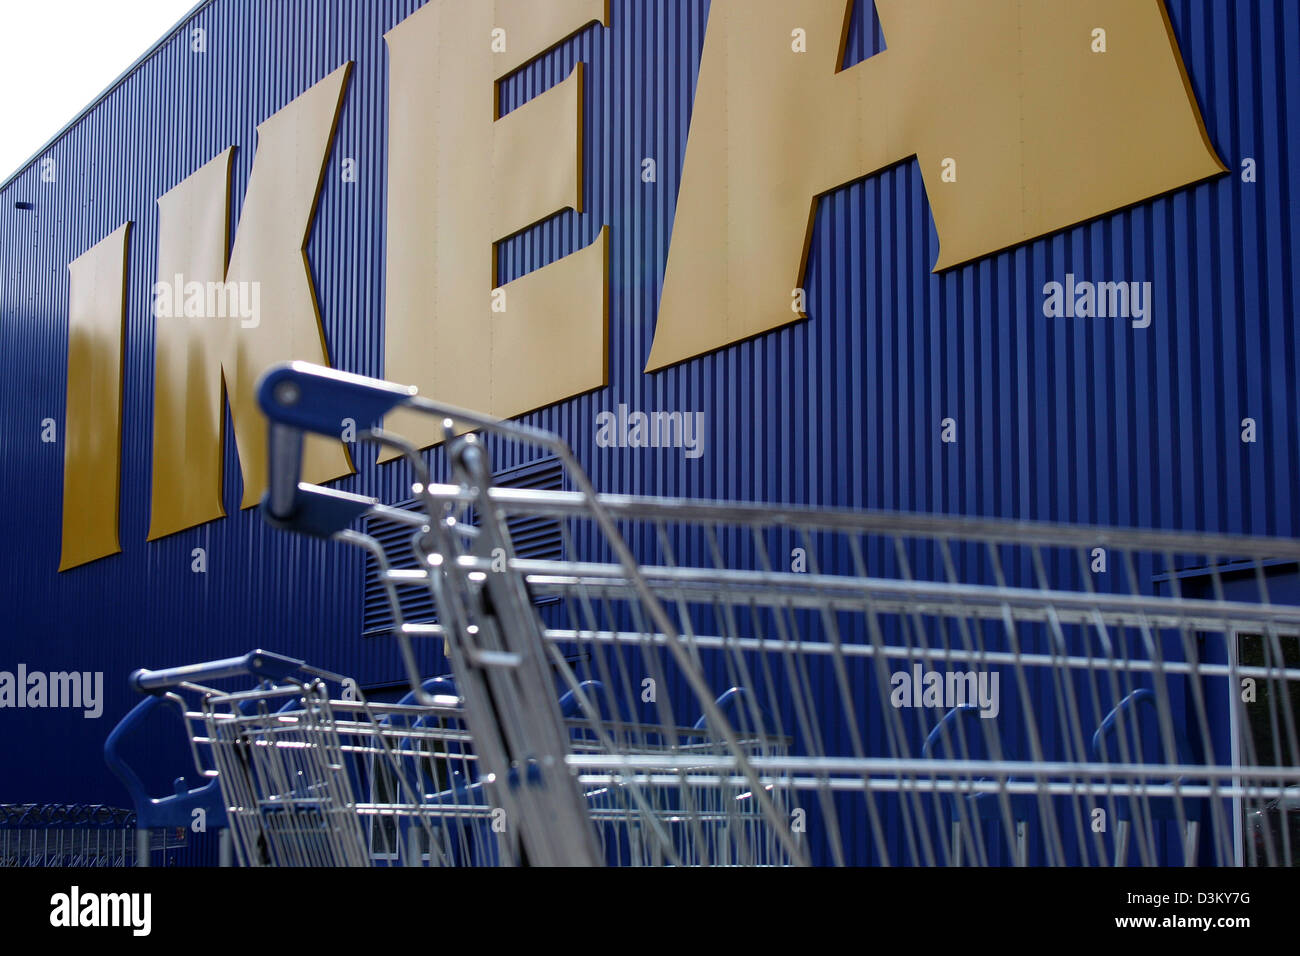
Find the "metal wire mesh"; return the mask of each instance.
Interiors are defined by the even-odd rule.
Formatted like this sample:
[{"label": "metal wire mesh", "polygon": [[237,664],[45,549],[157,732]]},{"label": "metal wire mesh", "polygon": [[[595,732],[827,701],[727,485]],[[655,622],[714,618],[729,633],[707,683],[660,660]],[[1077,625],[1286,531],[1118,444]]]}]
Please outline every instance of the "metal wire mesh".
[{"label": "metal wire mesh", "polygon": [[135,815],[130,811],[99,805],[69,804],[0,804],[0,867],[121,867],[134,865],[136,856]]},{"label": "metal wire mesh", "polygon": [[[671,832],[647,818],[636,862],[960,864],[1291,863],[1296,857],[1287,825],[1267,824],[1267,809],[1286,804],[1300,778],[1295,712],[1300,689],[1300,607],[1273,599],[1274,581],[1300,561],[1300,544],[1289,540],[594,494],[581,475],[572,493],[499,488],[463,466],[454,485],[417,484],[419,512],[376,516],[409,525],[428,569],[395,573],[427,583],[441,612],[453,598],[462,611],[405,630],[404,636],[436,636],[474,651],[484,622],[535,638],[578,723],[562,755],[584,790],[615,788],[631,815],[666,805],[683,809],[683,826]],[[560,522],[566,561],[515,558],[507,529],[528,518]],[[347,531],[340,537],[375,551],[373,539]],[[731,820],[706,834],[702,820]]]},{"label": "metal wire mesh", "polygon": [[[1298,778],[1295,701],[1300,694],[1299,608],[1271,601],[1270,579],[1297,551],[1295,543],[911,516],[609,498],[601,501],[641,560],[639,575],[674,627],[666,634],[653,624],[643,596],[623,567],[609,562],[512,562],[533,595],[561,598],[543,634],[554,659],[576,660],[570,681],[593,681],[636,709],[639,723],[671,726],[679,713],[705,704],[694,683],[735,694],[726,717],[734,734],[762,741],[747,772],[727,756],[691,762],[613,743],[602,752],[570,755],[585,784],[616,780],[763,787],[781,795],[769,825],[796,828],[807,859],[840,863],[1289,863],[1296,859],[1287,828],[1244,827]],[[570,554],[585,539],[583,501],[501,492],[501,512],[564,516]],[[640,692],[648,678],[663,696],[649,703]],[[602,717],[590,703],[584,710],[596,727]]]},{"label": "metal wire mesh", "polygon": [[[210,749],[226,802],[238,861],[250,866],[498,866],[528,863],[517,822],[508,817],[502,793],[520,782],[481,775],[458,697],[443,693],[437,703],[384,704],[330,697],[326,683],[290,681],[232,693],[195,685],[182,685],[196,699],[186,714],[196,747]],[[757,822],[744,806],[745,795],[712,787],[683,792],[680,788],[640,788],[635,802],[621,785],[593,787],[583,795],[604,860],[613,863],[665,863],[657,842],[645,835],[647,827],[686,838],[707,835],[710,859],[726,844],[720,828],[742,818]],[[584,750],[589,728],[583,719],[568,720],[576,751]],[[685,727],[686,747],[702,734]]]}]

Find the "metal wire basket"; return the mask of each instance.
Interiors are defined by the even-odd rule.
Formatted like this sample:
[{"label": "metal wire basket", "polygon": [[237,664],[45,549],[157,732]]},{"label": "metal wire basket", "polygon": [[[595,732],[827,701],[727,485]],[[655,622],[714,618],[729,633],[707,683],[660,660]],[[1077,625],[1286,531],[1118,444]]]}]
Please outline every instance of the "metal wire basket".
[{"label": "metal wire basket", "polygon": [[[274,524],[364,547],[379,564],[416,706],[428,706],[413,640],[440,639],[450,660],[477,779],[488,785],[517,842],[491,862],[579,863],[1022,865],[1291,863],[1297,858],[1288,826],[1266,811],[1289,806],[1300,778],[1295,712],[1300,679],[1300,606],[1279,601],[1276,575],[1300,559],[1300,544],[1292,540],[598,494],[564,443],[554,435],[432,402],[391,384],[295,363],[269,371],[259,393],[271,425],[271,487],[264,509]],[[453,481],[436,485],[415,446],[377,427],[358,436],[399,451],[413,468],[416,507],[404,509],[298,482],[303,432],[337,435],[343,421],[374,422],[398,408],[443,419]],[[561,459],[572,491],[494,488],[484,443],[468,430],[530,444]],[[523,559],[515,553],[510,530],[521,518],[556,521],[564,538],[564,559]],[[418,567],[396,568],[377,537],[355,529],[362,517],[408,527]],[[437,622],[406,622],[397,585],[427,587]]]},{"label": "metal wire basket", "polygon": [[0,804],[0,867],[118,867],[134,865],[136,815],[128,810],[101,805],[73,804],[29,804]]}]

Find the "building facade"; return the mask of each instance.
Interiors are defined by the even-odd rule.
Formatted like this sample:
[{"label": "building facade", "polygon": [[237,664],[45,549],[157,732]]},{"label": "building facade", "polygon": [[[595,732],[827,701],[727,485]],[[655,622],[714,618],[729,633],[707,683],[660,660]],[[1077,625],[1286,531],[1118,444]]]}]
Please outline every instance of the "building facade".
[{"label": "building facade", "polygon": [[[0,800],[124,803],[101,757],[105,734],[134,702],[128,672],[267,648],[353,675],[375,694],[402,681],[378,592],[359,553],[272,530],[254,507],[265,475],[250,386],[269,361],[295,357],[419,385],[424,393],[553,429],[568,440],[599,490],[1286,536],[1300,534],[1300,342],[1296,330],[1297,207],[1288,170],[1300,140],[1300,9],[1282,0],[1105,2],[1019,24],[999,2],[958,24],[885,0],[766,3],[676,0],[509,4],[209,0],[0,188],[0,587],[0,672],[86,675],[83,706],[17,695],[0,710]],[[318,449],[310,468],[336,487],[395,501],[409,496],[410,470],[345,445]],[[139,765],[160,793],[186,768],[177,725],[161,722],[139,742]],[[551,464],[502,445],[493,462],[505,481],[563,484]],[[632,436],[635,413],[678,415],[663,442]]]}]

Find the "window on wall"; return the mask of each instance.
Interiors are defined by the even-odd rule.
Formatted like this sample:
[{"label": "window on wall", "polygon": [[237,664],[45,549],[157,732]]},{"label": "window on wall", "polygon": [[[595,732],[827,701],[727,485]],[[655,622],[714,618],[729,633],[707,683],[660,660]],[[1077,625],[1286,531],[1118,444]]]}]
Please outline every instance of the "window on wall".
[{"label": "window on wall", "polygon": [[[1189,709],[1183,731],[1193,744],[1193,759],[1249,767],[1300,767],[1300,680],[1283,676],[1231,678],[1206,674],[1199,679],[1207,710],[1207,739]],[[1264,778],[1248,771],[1239,780],[1246,792],[1225,801],[1224,806],[1233,816],[1232,841],[1236,860],[1243,865],[1300,865],[1300,788],[1294,780]],[[1190,599],[1300,605],[1300,568],[1292,561],[1242,561],[1183,569],[1177,574],[1177,593]],[[1202,664],[1300,671],[1300,633],[1241,630],[1235,633],[1211,632],[1198,635],[1198,654]],[[1252,794],[1250,787],[1286,788],[1280,798],[1276,793]],[[1212,849],[1202,839],[1200,858],[1204,864],[1212,859]],[[1160,580],[1162,588],[1175,586],[1167,577]],[[1200,808],[1207,813],[1213,806],[1207,801]]]},{"label": "window on wall", "polygon": [[[1300,679],[1276,677],[1256,681],[1249,693],[1243,693],[1244,726],[1237,727],[1243,763],[1263,766],[1300,767]],[[1244,830],[1243,862],[1247,865],[1281,865],[1300,866],[1300,786],[1291,781],[1281,796],[1243,800]],[[1300,671],[1300,636],[1283,634],[1242,634],[1237,635],[1237,659],[1240,666]]]},{"label": "window on wall", "polygon": [[[1292,732],[1300,733],[1294,722],[1300,713],[1300,680],[1278,679],[1257,681],[1252,693],[1243,699],[1247,725],[1241,731],[1245,752],[1254,764],[1276,766],[1300,766],[1297,751],[1298,744]],[[1237,638],[1238,665],[1246,667],[1277,668],[1300,671],[1300,635],[1239,634]]]}]

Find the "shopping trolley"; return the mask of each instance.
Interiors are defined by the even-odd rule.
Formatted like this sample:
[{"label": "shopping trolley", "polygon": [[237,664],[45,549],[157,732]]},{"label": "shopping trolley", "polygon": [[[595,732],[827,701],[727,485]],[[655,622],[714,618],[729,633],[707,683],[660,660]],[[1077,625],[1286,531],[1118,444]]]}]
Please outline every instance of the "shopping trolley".
[{"label": "shopping trolley", "polygon": [[119,867],[133,865],[135,850],[135,815],[129,810],[101,805],[73,804],[2,804],[0,808],[0,867]]},{"label": "shopping trolley", "polygon": [[[1297,856],[1285,826],[1245,838],[1245,823],[1295,792],[1300,763],[1295,714],[1300,680],[1300,606],[1286,601],[1300,551],[1295,540],[597,493],[565,443],[550,433],[434,402],[398,385],[295,362],[274,368],[263,379],[258,398],[270,421],[270,484],[263,511],[279,527],[364,547],[380,569],[415,705],[426,705],[414,641],[441,641],[451,662],[478,781],[491,781],[519,840],[518,860],[536,863],[1194,864],[1291,863]],[[397,409],[442,420],[451,482],[434,484],[426,459],[412,443],[376,424],[356,436],[399,452],[412,469],[414,506],[403,508],[298,481],[304,432],[339,437],[347,423],[376,423]],[[492,442],[520,442],[555,456],[567,470],[571,491],[525,490],[494,486],[487,454]],[[555,521],[562,533],[564,559],[520,558],[512,547],[511,524],[529,518]],[[395,567],[378,538],[355,527],[363,519],[407,527],[419,567]],[[428,588],[438,620],[407,621],[397,583]],[[626,850],[612,856],[601,829],[612,821]],[[954,708],[977,715],[943,722]]]},{"label": "shopping trolley", "polygon": [[[504,808],[501,783],[481,775],[453,681],[438,677],[422,682],[419,703],[413,691],[395,703],[369,702],[355,682],[291,658],[259,650],[234,658],[168,669],[135,671],[130,682],[151,702],[176,704],[187,724],[195,768],[210,782],[187,792],[179,780],[177,797],[143,801],[155,813],[186,814],[219,798],[214,825],[229,826],[235,856],[242,865],[501,866],[528,861]],[[638,833],[644,819],[628,810],[618,787],[597,787],[584,795],[604,860],[655,862]],[[683,808],[671,792],[644,806],[662,828],[680,827],[690,809],[703,832],[714,830],[706,802],[718,803],[716,791],[696,796],[697,807]],[[140,718],[128,715],[110,739],[128,734]],[[246,686],[251,675],[260,678],[255,686],[221,689],[214,685],[233,679]],[[580,720],[567,722],[576,738],[582,738],[586,725]],[[572,696],[557,702],[562,712],[573,708]],[[583,691],[597,696],[602,688],[588,681]]]},{"label": "shopping trolley", "polygon": [[[456,801],[457,704],[455,698],[434,695],[421,706],[369,704],[347,678],[281,655],[257,649],[239,657],[158,670],[137,670],[130,683],[150,701],[175,703],[184,719],[195,769],[209,783],[177,796],[183,805],[207,805],[215,794],[220,808],[220,825],[228,826],[234,855],[241,866],[364,865],[390,856],[384,830],[367,825],[367,821],[400,815],[415,820],[408,808],[441,802],[444,814]],[[445,833],[434,847],[432,827],[426,822],[423,854],[455,853]],[[438,819],[437,810],[429,806],[420,820]]]}]

